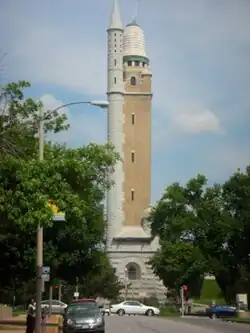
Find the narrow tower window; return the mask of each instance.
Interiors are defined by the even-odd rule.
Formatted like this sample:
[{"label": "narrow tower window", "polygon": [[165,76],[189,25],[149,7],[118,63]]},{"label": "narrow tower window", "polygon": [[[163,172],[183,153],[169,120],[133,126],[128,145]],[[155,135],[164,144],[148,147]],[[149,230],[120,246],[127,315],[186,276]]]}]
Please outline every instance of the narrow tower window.
[{"label": "narrow tower window", "polygon": [[131,160],[133,164],[135,161],[135,153],[133,150],[131,153]]},{"label": "narrow tower window", "polygon": [[135,77],[131,77],[130,82],[131,85],[134,86],[136,85],[136,78]]},{"label": "narrow tower window", "polygon": [[135,115],[133,112],[131,116],[131,122],[133,126],[135,123]]},{"label": "narrow tower window", "polygon": [[131,192],[131,201],[134,201],[134,189],[132,189]]},{"label": "narrow tower window", "polygon": [[116,84],[116,77],[114,77],[114,84]]},{"label": "narrow tower window", "polygon": [[116,67],[117,62],[115,58],[114,60],[114,64]]}]

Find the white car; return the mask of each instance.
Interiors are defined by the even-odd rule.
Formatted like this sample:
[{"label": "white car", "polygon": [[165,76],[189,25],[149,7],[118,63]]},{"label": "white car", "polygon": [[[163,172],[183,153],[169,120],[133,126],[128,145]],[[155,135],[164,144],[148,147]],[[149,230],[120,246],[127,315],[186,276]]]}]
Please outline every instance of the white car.
[{"label": "white car", "polygon": [[[63,302],[58,300],[54,300],[53,298],[52,303],[52,313],[57,314],[63,313],[67,307],[67,306],[68,305]],[[46,307],[49,309],[50,303],[50,301],[49,300],[45,300],[41,302],[41,305],[42,309]]]},{"label": "white car", "polygon": [[157,308],[151,306],[147,306],[137,301],[125,301],[118,304],[114,304],[110,306],[110,312],[114,314],[114,313],[119,315],[121,316],[126,314],[131,315],[145,315],[150,316],[159,315],[161,311]]}]

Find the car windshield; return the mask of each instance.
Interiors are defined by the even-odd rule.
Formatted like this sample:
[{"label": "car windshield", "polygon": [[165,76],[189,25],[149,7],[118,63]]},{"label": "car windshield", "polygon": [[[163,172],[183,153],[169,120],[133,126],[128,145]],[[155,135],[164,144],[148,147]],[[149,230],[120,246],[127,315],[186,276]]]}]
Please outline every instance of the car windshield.
[{"label": "car windshield", "polygon": [[99,309],[98,305],[94,302],[85,302],[81,303],[71,304],[67,309],[67,313],[68,315],[72,315],[87,314],[99,311]]}]

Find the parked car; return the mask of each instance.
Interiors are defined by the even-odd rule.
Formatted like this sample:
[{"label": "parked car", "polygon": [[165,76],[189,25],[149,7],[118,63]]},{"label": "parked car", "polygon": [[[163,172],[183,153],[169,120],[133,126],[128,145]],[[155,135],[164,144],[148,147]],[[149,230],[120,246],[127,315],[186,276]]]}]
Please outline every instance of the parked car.
[{"label": "parked car", "polygon": [[206,309],[206,313],[209,317],[213,319],[216,318],[228,317],[232,317],[236,316],[237,312],[236,307],[232,306],[224,305],[213,305],[215,306],[210,306],[210,307]]},{"label": "parked car", "polygon": [[150,316],[159,315],[161,311],[157,308],[151,306],[147,306],[137,301],[125,301],[118,304],[114,304],[110,306],[110,311],[111,313],[115,313],[121,316],[125,314],[134,315],[145,315]]},{"label": "parked car", "polygon": [[[52,313],[55,314],[59,314],[64,312],[67,307],[67,304],[61,301],[52,299]],[[47,308],[49,309],[50,304],[50,300],[45,300],[41,302],[41,305],[42,309]]]},{"label": "parked car", "polygon": [[92,301],[86,301],[81,302],[74,302],[67,307],[63,316],[64,317],[63,324],[63,333],[81,332],[82,333],[86,332],[105,333],[105,323],[104,318],[97,303]]}]

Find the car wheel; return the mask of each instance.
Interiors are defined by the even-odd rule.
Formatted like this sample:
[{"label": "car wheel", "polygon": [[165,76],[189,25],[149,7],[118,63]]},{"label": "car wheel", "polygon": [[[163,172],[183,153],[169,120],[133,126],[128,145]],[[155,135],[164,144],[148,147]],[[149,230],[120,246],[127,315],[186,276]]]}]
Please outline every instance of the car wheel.
[{"label": "car wheel", "polygon": [[154,316],[154,311],[151,309],[149,309],[146,313],[147,316]]},{"label": "car wheel", "polygon": [[211,319],[217,319],[217,316],[214,312],[211,316]]},{"label": "car wheel", "polygon": [[119,309],[117,312],[117,313],[119,316],[123,316],[125,313],[126,312],[122,309]]}]

